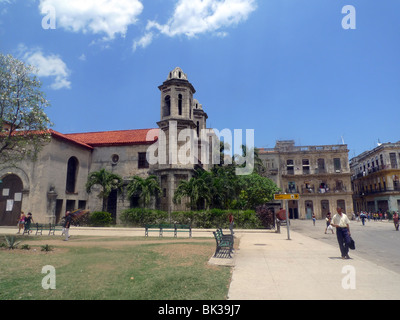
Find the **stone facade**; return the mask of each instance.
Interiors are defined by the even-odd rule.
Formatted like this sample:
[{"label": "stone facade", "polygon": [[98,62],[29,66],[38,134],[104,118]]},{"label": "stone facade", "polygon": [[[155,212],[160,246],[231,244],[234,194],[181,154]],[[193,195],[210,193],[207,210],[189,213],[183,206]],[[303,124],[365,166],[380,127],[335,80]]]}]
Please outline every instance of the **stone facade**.
[{"label": "stone facade", "polygon": [[[68,207],[73,208],[77,207],[79,204],[86,205],[88,198],[85,187],[91,162],[92,152],[92,148],[89,146],[65,140],[63,136],[53,131],[51,142],[45,146],[39,155],[39,158],[34,162],[27,161],[20,163],[16,166],[0,168],[0,177],[2,181],[0,187],[0,225],[16,225],[19,214],[22,209],[25,213],[32,212],[34,215],[34,221],[41,222],[46,222],[53,221],[60,218]],[[67,190],[68,163],[77,159],[79,168],[75,173],[73,190]],[[13,189],[14,181],[21,186],[12,192],[7,191]],[[13,178],[10,184],[6,181],[11,177]]]},{"label": "stone facade", "polygon": [[317,219],[323,219],[329,211],[331,213],[336,213],[337,206],[341,206],[348,215],[353,214],[353,206],[349,164],[348,157],[348,150],[346,145],[310,146],[295,146],[294,141],[277,141],[275,148],[271,149],[260,149],[259,154],[265,166],[265,175],[273,180],[284,193],[300,195],[300,201],[289,201],[289,217],[296,219],[311,219],[313,212]]},{"label": "stone facade", "polygon": [[[174,140],[185,129],[192,129],[193,134],[198,136],[201,130],[206,128],[207,116],[198,100],[194,99],[195,90],[184,72],[180,68],[176,68],[168,74],[168,78],[159,88],[161,93],[160,118],[157,128],[151,129],[69,134],[63,134],[50,129],[51,141],[42,149],[36,162],[24,161],[12,167],[6,165],[0,169],[0,225],[16,225],[21,211],[33,213],[34,221],[40,223],[59,222],[67,210],[82,209],[97,211],[102,209],[102,200],[98,198],[99,188],[94,187],[90,195],[86,191],[85,186],[90,173],[103,169],[121,175],[126,186],[134,175],[144,177],[154,174],[159,177],[162,191],[159,201],[153,201],[152,206],[166,211],[187,210],[186,203],[174,204],[172,200],[175,191],[181,179],[188,180],[193,176],[196,167],[208,168],[207,161],[202,161],[200,151],[194,154],[196,159],[189,163],[171,160],[180,159],[179,153],[185,152],[185,141],[170,141],[170,130],[176,130]],[[108,209],[117,219],[122,211],[133,206],[136,199],[128,199],[125,193],[119,194],[112,192],[108,202]],[[149,165],[147,154],[150,146],[157,146],[158,154],[165,152],[167,161]],[[166,138],[164,146],[160,142],[161,131]],[[200,148],[201,142],[195,148]]]},{"label": "stone facade", "polygon": [[373,213],[383,213],[396,211],[398,212],[400,208],[400,141],[396,143],[385,143],[378,146],[372,150],[367,151],[352,159],[350,164],[352,175],[352,185],[354,192],[354,205],[356,212],[365,211]]}]

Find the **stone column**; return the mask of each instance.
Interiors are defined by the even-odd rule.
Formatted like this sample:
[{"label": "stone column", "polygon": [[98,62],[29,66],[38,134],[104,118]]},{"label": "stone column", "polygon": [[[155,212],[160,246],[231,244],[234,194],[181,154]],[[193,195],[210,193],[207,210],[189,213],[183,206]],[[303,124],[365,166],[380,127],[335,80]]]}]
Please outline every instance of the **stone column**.
[{"label": "stone column", "polygon": [[53,186],[47,194],[48,203],[47,204],[47,214],[46,216],[48,221],[46,222],[48,223],[55,224],[56,220],[56,202],[58,195],[55,191]]}]

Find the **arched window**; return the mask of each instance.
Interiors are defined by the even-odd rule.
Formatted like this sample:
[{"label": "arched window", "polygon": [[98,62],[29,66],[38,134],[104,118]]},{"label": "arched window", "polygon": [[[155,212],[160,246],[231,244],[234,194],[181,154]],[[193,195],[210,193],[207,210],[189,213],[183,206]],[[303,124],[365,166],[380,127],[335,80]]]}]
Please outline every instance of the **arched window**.
[{"label": "arched window", "polygon": [[170,116],[171,112],[171,100],[169,95],[165,97],[164,115],[165,116],[163,117]]},{"label": "arched window", "polygon": [[75,157],[71,157],[68,162],[67,173],[66,188],[66,192],[69,193],[75,193],[76,183],[77,178],[78,174],[79,163],[77,158]]},{"label": "arched window", "polygon": [[183,98],[181,94],[179,94],[178,99],[178,111],[179,115],[182,115],[182,110]]},{"label": "arched window", "polygon": [[198,120],[197,122],[197,135],[199,138],[200,134],[200,124]]}]

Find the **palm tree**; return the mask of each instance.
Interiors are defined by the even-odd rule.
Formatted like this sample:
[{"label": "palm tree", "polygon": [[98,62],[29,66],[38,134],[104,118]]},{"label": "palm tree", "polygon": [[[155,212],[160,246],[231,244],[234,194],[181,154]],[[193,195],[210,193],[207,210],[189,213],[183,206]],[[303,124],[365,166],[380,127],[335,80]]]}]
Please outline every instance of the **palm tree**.
[{"label": "palm tree", "polygon": [[93,172],[89,174],[88,180],[86,184],[86,189],[87,193],[91,192],[93,186],[97,185],[101,186],[102,189],[98,197],[103,200],[102,207],[102,211],[107,211],[107,202],[110,194],[113,190],[117,190],[119,193],[122,189],[122,184],[123,180],[120,176],[107,171],[104,168],[99,171]]},{"label": "palm tree", "polygon": [[[252,158],[253,162],[253,171],[260,175],[262,175],[265,170],[265,167],[259,155],[259,151],[261,151],[257,148],[249,148],[245,145],[241,145],[242,153],[242,155],[237,155],[237,157],[242,157],[247,160],[247,154],[249,154],[249,157]],[[243,167],[246,164],[242,164]]]},{"label": "palm tree", "polygon": [[208,171],[198,170],[196,173],[195,177],[193,177],[188,181],[184,180],[180,181],[179,185],[175,192],[173,199],[174,203],[180,203],[182,198],[187,197],[190,199],[190,204],[191,208],[197,209],[209,206],[212,201],[211,175]]},{"label": "palm tree", "polygon": [[134,176],[132,181],[128,184],[127,189],[127,193],[130,198],[134,196],[139,196],[142,202],[144,207],[147,207],[149,204],[152,196],[157,196],[161,191],[161,190],[157,176],[152,175],[146,178],[142,178],[138,176]]}]

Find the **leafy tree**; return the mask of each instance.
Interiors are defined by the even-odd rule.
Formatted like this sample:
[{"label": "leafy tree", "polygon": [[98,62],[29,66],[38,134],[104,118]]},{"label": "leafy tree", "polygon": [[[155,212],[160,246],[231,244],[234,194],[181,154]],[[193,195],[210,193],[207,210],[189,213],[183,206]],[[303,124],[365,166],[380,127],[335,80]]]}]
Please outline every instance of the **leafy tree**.
[{"label": "leafy tree", "polygon": [[235,167],[230,165],[228,166],[218,167],[212,168],[212,207],[217,208],[224,209],[228,209],[232,207],[234,201],[237,197],[238,191],[238,179],[235,173]]},{"label": "leafy tree", "polygon": [[6,55],[0,54],[0,164],[20,161],[26,159],[36,159],[37,155],[45,143],[49,141],[50,137],[49,128],[52,124],[44,111],[49,106],[49,102],[45,99],[44,94],[40,89],[42,85],[35,75],[36,70],[32,66],[28,66],[10,55]]},{"label": "leafy tree", "polygon": [[138,176],[133,177],[133,180],[128,184],[127,189],[127,193],[130,198],[134,196],[139,196],[143,205],[143,207],[147,207],[149,204],[152,196],[156,196],[160,194],[161,190],[157,176],[152,175],[146,178],[142,178]]},{"label": "leafy tree", "polygon": [[104,168],[99,171],[93,172],[89,174],[88,180],[86,184],[86,190],[89,194],[92,190],[93,186],[98,185],[102,189],[99,194],[99,198],[103,200],[102,207],[103,212],[107,211],[107,203],[110,193],[114,190],[118,190],[118,192],[122,192],[122,186],[123,180],[120,176],[107,171]]},{"label": "leafy tree", "polygon": [[254,209],[258,206],[269,202],[273,199],[273,195],[279,191],[279,189],[272,180],[262,177],[256,173],[252,173],[254,174],[243,176],[239,176],[239,185],[240,189],[239,200],[238,199],[240,209]]}]

